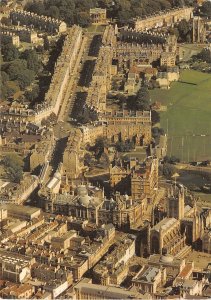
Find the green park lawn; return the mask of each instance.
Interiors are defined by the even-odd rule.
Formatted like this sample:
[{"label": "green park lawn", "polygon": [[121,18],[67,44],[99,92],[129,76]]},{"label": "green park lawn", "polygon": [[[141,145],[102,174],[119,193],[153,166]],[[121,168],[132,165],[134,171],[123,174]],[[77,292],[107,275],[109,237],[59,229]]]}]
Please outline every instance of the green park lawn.
[{"label": "green park lawn", "polygon": [[151,91],[151,98],[152,102],[158,101],[167,106],[167,112],[160,112],[161,120],[161,127],[163,127],[168,134],[168,155],[174,155],[185,161],[201,160],[211,158],[211,75],[192,70],[184,70],[180,77],[180,82],[176,82],[172,83],[170,90],[164,90],[156,89]]}]

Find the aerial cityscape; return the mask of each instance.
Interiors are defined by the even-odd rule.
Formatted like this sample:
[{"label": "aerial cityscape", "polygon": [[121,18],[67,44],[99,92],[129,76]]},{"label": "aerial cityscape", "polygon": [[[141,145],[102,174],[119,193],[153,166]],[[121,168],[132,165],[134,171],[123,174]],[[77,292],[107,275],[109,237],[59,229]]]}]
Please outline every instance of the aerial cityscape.
[{"label": "aerial cityscape", "polygon": [[112,299],[211,299],[211,1],[207,0],[2,0],[0,6],[1,39],[0,140],[0,299],[70,299],[77,300]]}]

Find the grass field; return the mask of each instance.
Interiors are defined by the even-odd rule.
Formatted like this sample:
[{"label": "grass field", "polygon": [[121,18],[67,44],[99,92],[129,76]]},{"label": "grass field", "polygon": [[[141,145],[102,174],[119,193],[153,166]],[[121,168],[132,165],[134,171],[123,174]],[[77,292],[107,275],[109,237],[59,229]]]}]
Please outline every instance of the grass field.
[{"label": "grass field", "polygon": [[158,101],[167,106],[167,111],[160,113],[161,117],[161,127],[163,127],[168,134],[168,154],[177,156],[183,161],[198,161],[206,159],[211,159],[211,75],[191,70],[186,70],[182,72],[180,79],[181,82],[172,83],[170,90],[161,90],[157,89],[151,91],[151,96],[152,102]]}]

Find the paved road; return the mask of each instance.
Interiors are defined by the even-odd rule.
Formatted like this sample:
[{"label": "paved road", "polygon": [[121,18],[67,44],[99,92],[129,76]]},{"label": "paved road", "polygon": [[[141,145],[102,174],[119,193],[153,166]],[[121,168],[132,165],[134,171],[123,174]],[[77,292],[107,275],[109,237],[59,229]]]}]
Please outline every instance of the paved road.
[{"label": "paved road", "polygon": [[80,51],[79,51],[77,59],[71,76],[65,93],[63,102],[59,113],[58,120],[59,121],[66,121],[68,117],[68,112],[70,113],[71,109],[72,110],[74,103],[74,98],[75,92],[77,85],[78,81],[78,77],[77,76],[80,71],[81,68],[80,63],[81,60],[83,55],[86,48],[87,43],[87,39],[88,38],[84,37],[82,42]]},{"label": "paved road", "polygon": [[211,173],[211,167],[207,166],[208,167],[198,166],[194,166],[187,164],[181,163],[179,163],[175,165],[178,169],[191,171],[195,171],[204,172]]},{"label": "paved road", "polygon": [[[60,110],[58,116],[57,122],[53,127],[55,138],[55,143],[53,146],[52,152],[49,158],[49,166],[46,175],[44,183],[48,181],[52,175],[52,172],[55,172],[59,164],[62,160],[64,148],[67,141],[67,137],[72,133],[70,132],[74,129],[74,125],[69,122],[68,120],[73,108],[77,92],[81,91],[85,87],[79,85],[79,78],[84,74],[79,74],[82,72],[84,65],[87,60],[92,60],[97,58],[89,55],[90,47],[99,47],[97,45],[93,44],[93,40],[96,35],[95,33],[86,33],[82,41],[81,47],[72,73],[65,91],[64,96]],[[56,151],[56,149],[62,145],[62,151]],[[94,52],[97,53],[97,48],[96,48]],[[83,73],[86,71],[85,69]]]}]

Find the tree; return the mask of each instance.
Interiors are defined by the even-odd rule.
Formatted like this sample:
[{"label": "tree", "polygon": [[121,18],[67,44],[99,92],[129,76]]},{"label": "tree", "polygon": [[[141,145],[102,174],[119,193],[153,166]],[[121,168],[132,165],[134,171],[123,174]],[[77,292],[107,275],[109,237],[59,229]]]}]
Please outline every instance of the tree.
[{"label": "tree", "polygon": [[27,68],[34,71],[36,73],[38,72],[41,67],[41,61],[40,63],[39,58],[37,52],[34,50],[25,50],[23,54],[23,58],[27,61]]},{"label": "tree", "polygon": [[19,73],[17,76],[17,79],[19,83],[20,87],[23,90],[24,89],[31,84],[35,77],[35,75],[34,71],[26,69],[21,72],[23,73]]},{"label": "tree", "polygon": [[2,17],[1,20],[1,24],[8,26],[11,26],[11,22],[10,18],[4,17]]},{"label": "tree", "polygon": [[32,3],[30,2],[28,2],[25,7],[25,9],[31,12],[33,12],[39,15],[46,15],[46,11],[44,3],[40,2],[41,1],[37,1]]},{"label": "tree", "polygon": [[6,170],[7,174],[9,178],[12,182],[16,182],[19,183],[22,178],[23,174],[23,162],[20,157],[16,154],[14,153],[10,153],[12,154],[7,154],[3,159],[3,164]]},{"label": "tree", "polygon": [[49,7],[48,11],[48,15],[52,17],[52,18],[59,19],[60,15],[60,12],[57,6],[53,5]]},{"label": "tree", "polygon": [[20,90],[18,83],[14,81],[9,81],[9,76],[5,71],[1,71],[1,84],[2,82],[1,89],[1,95],[2,99],[7,99],[9,97],[13,96],[14,94],[15,93]]},{"label": "tree", "polygon": [[17,48],[13,45],[10,43],[7,44],[2,46],[2,54],[5,62],[6,61],[11,61],[17,59],[19,56],[19,52]]},{"label": "tree", "polygon": [[171,8],[171,3],[169,1],[165,0],[159,0],[159,4],[160,4],[162,10],[172,9]]},{"label": "tree", "polygon": [[158,112],[154,110],[151,111],[151,115],[152,123],[153,125],[160,122],[160,116]]},{"label": "tree", "polygon": [[210,18],[211,18],[211,3],[210,1],[206,1],[204,2],[203,3],[201,8],[201,12],[206,16]]},{"label": "tree", "polygon": [[84,165],[86,166],[90,166],[91,160],[92,160],[92,156],[88,153],[86,153],[84,157]]},{"label": "tree", "polygon": [[30,91],[26,91],[25,94],[26,99],[30,101],[34,101],[38,96],[39,95],[39,91],[40,91],[38,86],[36,86]]},{"label": "tree", "polygon": [[159,144],[161,134],[162,135],[164,135],[164,130],[161,128],[157,127],[153,127],[152,130],[152,136],[154,139],[156,144]]},{"label": "tree", "polygon": [[104,148],[108,146],[108,142],[106,138],[102,137],[98,137],[96,140],[95,145],[95,149],[101,151],[103,151]]},{"label": "tree", "polygon": [[164,163],[163,166],[163,174],[165,177],[170,179],[175,172],[176,174],[176,170],[175,166],[172,166],[174,165],[168,163]]},{"label": "tree", "polygon": [[184,19],[182,20],[181,20],[177,27],[179,34],[179,39],[182,41],[186,42],[190,42],[191,37],[190,36],[192,27],[189,22],[188,22]]},{"label": "tree", "polygon": [[174,156],[168,157],[170,156],[165,156],[164,159],[164,163],[175,164],[175,163],[179,163],[180,161],[180,159]]},{"label": "tree", "polygon": [[101,157],[100,158],[100,163],[104,166],[102,167],[106,167],[105,168],[109,166],[110,162],[108,155],[106,153],[102,153]]},{"label": "tree", "polygon": [[6,71],[9,76],[10,80],[17,80],[21,89],[23,89],[31,84],[35,77],[35,72],[31,70],[27,69],[26,64],[27,66],[27,62],[24,60],[17,60],[11,63]]},{"label": "tree", "polygon": [[204,61],[208,63],[211,63],[211,55],[209,50],[205,49],[204,48],[201,52],[200,54],[199,52],[198,58],[199,58]]},{"label": "tree", "polygon": [[13,96],[16,92],[20,91],[20,90],[19,86],[17,82],[9,81],[5,84],[5,85],[7,89],[7,97],[9,97]]},{"label": "tree", "polygon": [[9,78],[9,77],[7,73],[3,71],[1,71],[1,80],[3,84],[10,79]]},{"label": "tree", "polygon": [[11,80],[15,80],[17,79],[17,75],[27,68],[27,62],[25,60],[21,59],[18,59],[9,64],[8,69],[7,67],[6,72],[9,76],[10,81]]},{"label": "tree", "polygon": [[148,90],[147,87],[144,86],[140,88],[137,94],[136,99],[136,110],[149,110],[150,108],[150,95]]},{"label": "tree", "polygon": [[50,48],[50,44],[47,36],[44,36],[44,43],[43,47],[44,45],[44,50],[47,50],[47,52]]},{"label": "tree", "polygon": [[90,16],[88,12],[83,12],[84,11],[80,12],[76,12],[75,16],[74,14],[74,19],[75,23],[79,24],[80,26],[85,27],[89,26],[91,22]]},{"label": "tree", "polygon": [[132,148],[133,150],[135,146],[133,141],[131,141],[127,140],[129,141],[118,141],[116,144],[117,151],[122,152],[127,152],[132,150]]}]

